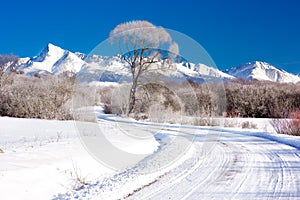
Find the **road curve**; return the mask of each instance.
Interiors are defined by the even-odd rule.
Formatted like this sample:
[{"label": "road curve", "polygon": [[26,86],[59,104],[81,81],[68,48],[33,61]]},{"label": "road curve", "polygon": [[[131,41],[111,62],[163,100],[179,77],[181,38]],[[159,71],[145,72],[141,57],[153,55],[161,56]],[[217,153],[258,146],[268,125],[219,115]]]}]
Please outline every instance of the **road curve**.
[{"label": "road curve", "polygon": [[300,150],[293,147],[266,139],[249,135],[226,132],[212,131],[209,133],[216,136],[204,141],[202,137],[188,135],[185,137],[193,137],[194,141],[192,145],[193,153],[191,158],[187,159],[178,166],[162,176],[156,181],[131,194],[127,199],[222,199],[300,199]]}]

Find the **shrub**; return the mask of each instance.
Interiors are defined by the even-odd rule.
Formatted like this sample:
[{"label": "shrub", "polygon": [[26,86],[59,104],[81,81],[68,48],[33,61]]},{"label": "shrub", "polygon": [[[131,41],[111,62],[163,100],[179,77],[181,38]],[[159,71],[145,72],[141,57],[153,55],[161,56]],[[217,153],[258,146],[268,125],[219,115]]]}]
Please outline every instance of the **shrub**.
[{"label": "shrub", "polygon": [[59,119],[64,120],[72,119],[71,107],[71,100],[73,89],[73,83],[71,79],[67,77],[49,76],[44,76],[39,78],[33,77],[32,78],[23,76],[23,75],[14,74],[9,77],[9,79],[0,89],[0,115],[5,116],[25,118]]},{"label": "shrub", "polygon": [[284,134],[291,135],[300,136],[300,111],[295,111],[290,114],[290,118],[288,119],[273,119],[271,123],[271,124],[276,132],[279,134]]},{"label": "shrub", "polygon": [[257,81],[245,81],[243,82],[230,82],[225,84],[226,93],[227,101],[227,110],[228,116],[248,117],[265,118],[287,118],[291,113],[294,110],[300,109],[300,89],[299,85],[291,84],[284,84],[267,82]]},{"label": "shrub", "polygon": [[244,122],[242,122],[242,128],[245,129],[257,129],[257,125],[252,122],[246,121]]},{"label": "shrub", "polygon": [[111,103],[112,93],[112,88],[110,87],[100,87],[97,92],[99,94],[96,96],[100,96],[100,101],[103,105],[104,113],[108,114],[112,114],[112,107]]},{"label": "shrub", "polygon": [[194,116],[193,125],[198,126],[220,126],[222,124],[221,120],[216,119],[212,118],[207,118],[195,117]]},{"label": "shrub", "polygon": [[228,120],[228,118],[224,120],[224,127],[228,127],[233,128],[234,127],[238,127],[238,123],[237,119],[233,118],[229,118]]},{"label": "shrub", "polygon": [[103,112],[106,114],[112,114],[112,108],[110,104],[104,104]]}]

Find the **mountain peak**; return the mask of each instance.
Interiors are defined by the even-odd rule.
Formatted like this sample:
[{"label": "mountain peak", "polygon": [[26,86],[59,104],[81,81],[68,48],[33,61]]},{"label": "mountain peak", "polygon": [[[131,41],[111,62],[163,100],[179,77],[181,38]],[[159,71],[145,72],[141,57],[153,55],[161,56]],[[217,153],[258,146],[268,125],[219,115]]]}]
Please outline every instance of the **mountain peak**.
[{"label": "mountain peak", "polygon": [[232,68],[226,72],[235,77],[240,78],[247,80],[255,80],[268,81],[286,83],[295,83],[300,81],[300,78],[297,76],[289,73],[283,70],[277,68],[266,62],[260,61],[252,61],[254,62],[249,62],[240,66]]},{"label": "mountain peak", "polygon": [[243,67],[245,65],[250,65],[254,67],[267,68],[276,68],[269,63],[263,61],[259,61],[257,60],[255,61],[249,62],[245,64],[239,66],[239,67]]},{"label": "mountain peak", "polygon": [[[47,47],[57,47],[59,46],[57,46],[52,43],[50,41],[47,45]],[[59,47],[59,48],[60,48],[61,47]]]},{"label": "mountain peak", "polygon": [[269,64],[263,61],[255,60],[256,61],[252,61],[245,64]]},{"label": "mountain peak", "polygon": [[56,53],[61,54],[59,53],[64,52],[67,50],[62,49],[62,48],[51,43],[48,43],[44,50],[45,50],[49,53],[53,53],[58,54]]},{"label": "mountain peak", "polygon": [[67,50],[65,50],[49,42],[39,55],[32,58],[27,62],[22,64],[20,67],[21,71],[22,70],[27,74],[31,75],[36,73],[57,74],[62,73],[66,71],[73,72],[78,72],[85,63],[83,60],[73,53]]},{"label": "mountain peak", "polygon": [[32,61],[37,62],[42,62],[48,57],[58,57],[65,53],[66,51],[59,47],[52,44],[53,43],[48,43],[44,49],[43,49],[39,55],[32,58]]}]

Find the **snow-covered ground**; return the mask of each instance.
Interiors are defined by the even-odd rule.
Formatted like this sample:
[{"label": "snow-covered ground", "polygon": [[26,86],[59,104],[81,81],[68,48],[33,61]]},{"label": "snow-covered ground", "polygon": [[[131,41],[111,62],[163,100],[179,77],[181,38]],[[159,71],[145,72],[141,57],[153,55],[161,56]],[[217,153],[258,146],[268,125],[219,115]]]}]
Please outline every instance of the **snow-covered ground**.
[{"label": "snow-covered ground", "polygon": [[[300,193],[300,141],[299,137],[280,135],[265,132],[272,131],[267,119],[228,119],[241,124],[246,120],[256,124],[258,129],[182,126],[167,124],[157,124],[146,122],[139,122],[101,114],[97,125],[106,138],[113,146],[131,154],[142,155],[139,162],[128,168],[114,170],[106,163],[99,162],[99,157],[87,143],[84,137],[78,133],[78,124],[72,121],[55,121],[31,119],[0,118],[0,153],[0,183],[0,199],[118,199],[122,198],[137,199],[279,199],[300,199]],[[97,141],[97,137],[85,134],[90,139]]]},{"label": "snow-covered ground", "polygon": [[[62,121],[29,119],[23,119],[0,117],[0,149],[4,152],[0,154],[0,199],[6,200],[17,199],[52,199],[58,194],[78,189],[83,186],[83,182],[90,183],[113,175],[118,172],[100,163],[88,153],[83,144],[77,130],[76,123],[72,121]],[[110,131],[109,141],[125,150],[139,153],[141,150],[141,143],[129,138],[124,137],[117,131]],[[158,143],[153,139],[149,138],[143,146],[143,151],[146,155],[156,150]]]}]

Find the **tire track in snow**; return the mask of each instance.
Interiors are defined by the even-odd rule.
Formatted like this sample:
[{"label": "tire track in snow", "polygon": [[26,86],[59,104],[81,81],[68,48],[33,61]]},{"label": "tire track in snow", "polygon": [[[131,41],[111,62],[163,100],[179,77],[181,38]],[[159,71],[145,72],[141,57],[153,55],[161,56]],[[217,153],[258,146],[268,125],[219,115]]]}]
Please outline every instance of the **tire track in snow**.
[{"label": "tire track in snow", "polygon": [[[299,188],[300,177],[296,175],[300,173],[300,165],[299,150],[289,146],[265,139],[252,136],[241,135],[237,134],[223,133],[221,136],[221,142],[217,142],[216,146],[206,159],[195,167],[189,168],[190,163],[188,160],[153,184],[134,194],[128,199],[220,199],[296,199],[300,197]],[[193,146],[196,150],[193,156],[197,156],[197,153],[201,152],[201,147],[200,142],[196,140]],[[179,180],[175,182],[169,182],[175,179]],[[190,182],[184,181],[186,178]],[[179,171],[185,172],[180,174]]]}]

